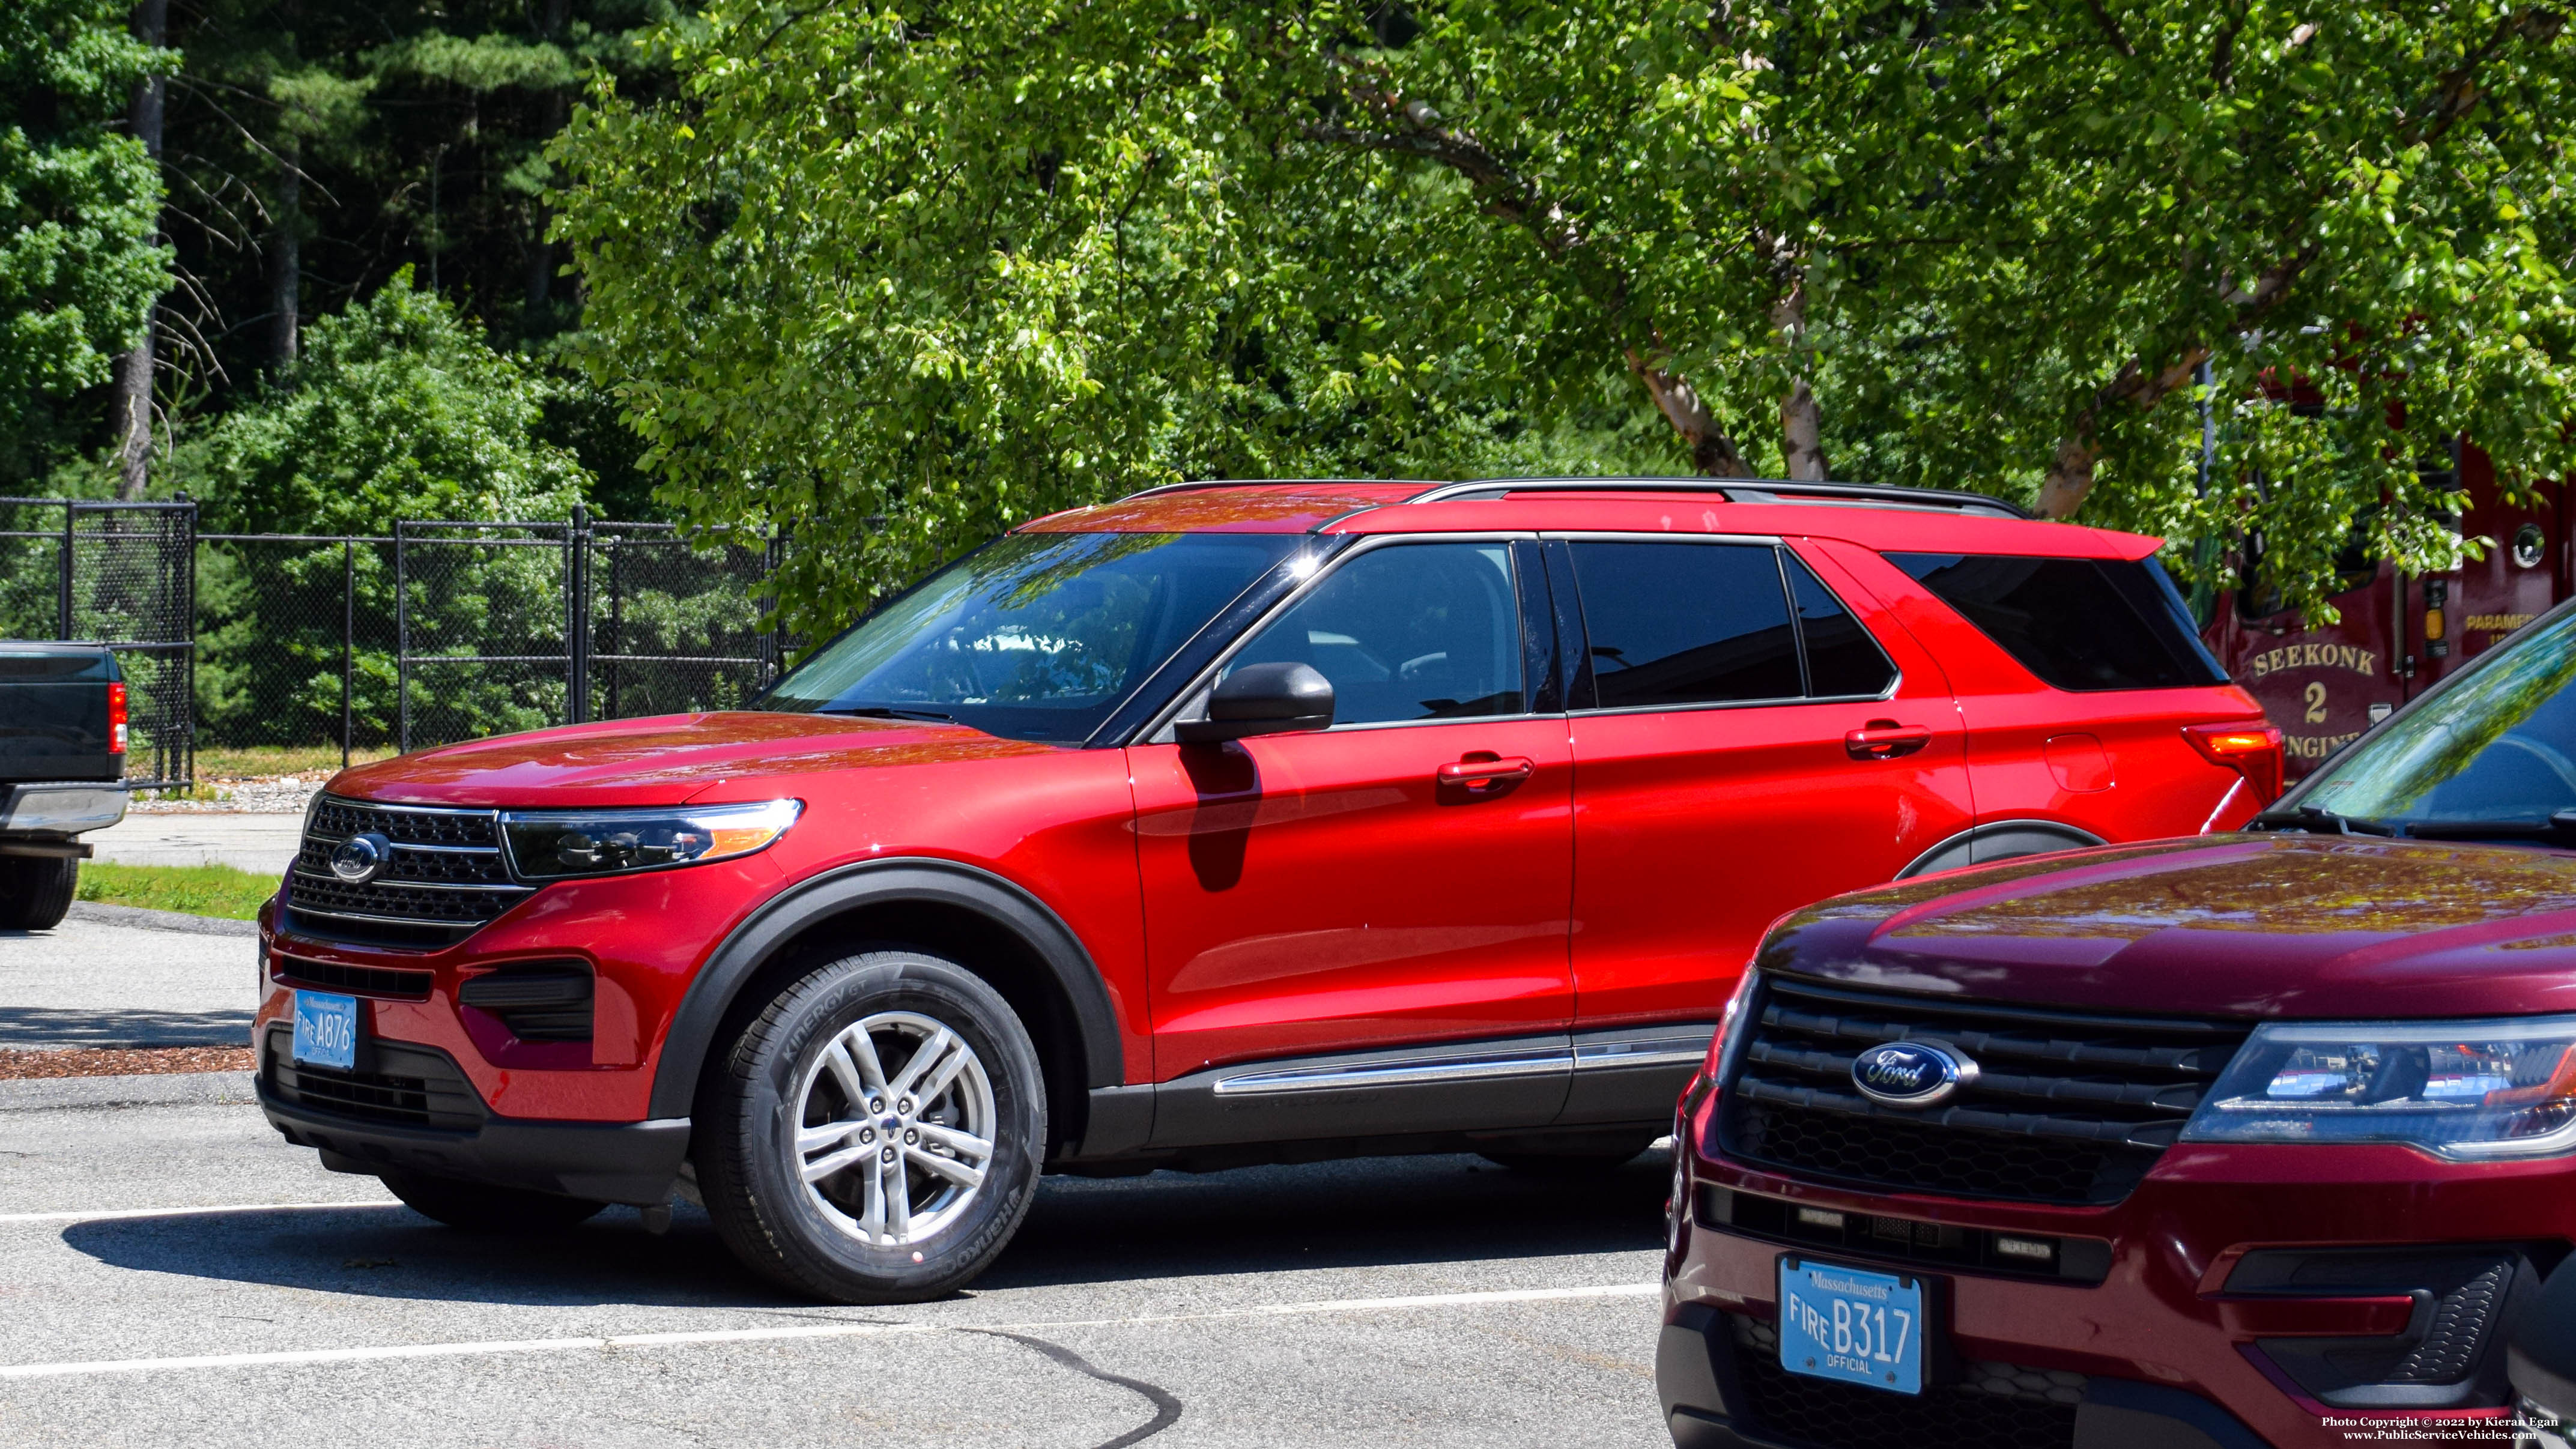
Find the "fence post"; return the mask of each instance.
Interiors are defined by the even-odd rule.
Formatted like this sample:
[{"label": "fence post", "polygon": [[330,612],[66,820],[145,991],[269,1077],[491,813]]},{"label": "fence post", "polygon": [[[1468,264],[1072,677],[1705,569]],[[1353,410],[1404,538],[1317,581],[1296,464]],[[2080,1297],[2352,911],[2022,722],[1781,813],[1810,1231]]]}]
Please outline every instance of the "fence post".
[{"label": "fence post", "polygon": [[397,582],[397,636],[398,753],[409,753],[408,642],[407,540],[409,523],[405,520],[397,520],[396,547]]},{"label": "fence post", "polygon": [[349,768],[352,753],[353,711],[354,563],[354,538],[344,538],[344,616],[342,662],[342,766],[344,771]]},{"label": "fence post", "polygon": [[589,649],[588,550],[590,530],[586,505],[575,503],[567,531],[567,644],[568,694],[566,722],[573,725],[587,722]]},{"label": "fence post", "polygon": [[65,513],[59,562],[59,638],[67,642],[74,638],[74,559],[76,502],[67,499],[64,504]]}]

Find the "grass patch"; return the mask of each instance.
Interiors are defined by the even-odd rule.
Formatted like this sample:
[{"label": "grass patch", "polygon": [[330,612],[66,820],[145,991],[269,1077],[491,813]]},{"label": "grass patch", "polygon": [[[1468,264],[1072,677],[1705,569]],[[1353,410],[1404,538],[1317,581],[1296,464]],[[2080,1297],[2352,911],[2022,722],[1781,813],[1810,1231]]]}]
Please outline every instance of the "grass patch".
[{"label": "grass patch", "polygon": [[[223,746],[200,744],[195,756],[197,774],[200,778],[275,776],[337,772],[342,758],[337,743],[283,746]],[[391,745],[355,747],[349,755],[352,766],[393,757],[396,752]]]},{"label": "grass patch", "polygon": [[277,890],[278,879],[222,865],[180,866],[139,866],[87,860],[80,867],[77,894],[79,900],[236,920],[254,920],[259,907]]}]

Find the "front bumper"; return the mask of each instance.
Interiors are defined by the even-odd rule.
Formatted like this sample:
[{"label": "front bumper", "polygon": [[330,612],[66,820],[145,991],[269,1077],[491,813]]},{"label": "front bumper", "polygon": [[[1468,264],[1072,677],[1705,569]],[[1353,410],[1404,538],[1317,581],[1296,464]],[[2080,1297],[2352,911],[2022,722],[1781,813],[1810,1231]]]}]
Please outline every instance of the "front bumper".
[{"label": "front bumper", "polygon": [[686,1153],[691,1125],[686,1118],[629,1122],[535,1121],[494,1116],[444,1053],[403,1042],[367,1042],[354,1073],[300,1071],[287,1060],[289,1030],[273,1027],[262,1034],[255,1089],[266,1118],[292,1144],[318,1149],[329,1170],[370,1175],[405,1171],[610,1202],[652,1207],[668,1201]]},{"label": "front bumper", "polygon": [[[2562,1163],[2453,1165],[2398,1147],[2188,1147],[2173,1149],[2124,1201],[2111,1207],[2060,1207],[1835,1188],[1761,1171],[1712,1155],[1704,1135],[1715,1103],[1703,1102],[1681,1138],[1657,1383],[1676,1444],[1843,1449],[1844,1444],[1990,1442],[2083,1449],[2327,1449],[2396,1425],[2395,1437],[2492,1438],[2506,1409],[2489,1393],[2460,1408],[2337,1406],[2314,1398],[2283,1366],[2291,1351],[2420,1329],[2400,1298],[2310,1290],[2246,1291],[2250,1265],[2345,1249],[2496,1252],[2548,1269],[2576,1238],[2576,1169]],[[1777,1260],[1786,1252],[1937,1279],[1946,1300],[1933,1388],[1920,1401],[1788,1375],[1765,1342],[1777,1314]],[[1789,1242],[1743,1210],[1742,1199],[1848,1215],[1849,1234],[1834,1246]],[[1998,1233],[2060,1242],[2057,1271],[2010,1271],[1976,1255]],[[1912,1247],[1874,1251],[1867,1233],[1903,1220],[1920,1226]],[[1871,1415],[1891,1403],[1910,1415],[1882,1432]],[[1939,1240],[1955,1261],[1927,1262],[1922,1243]]]}]

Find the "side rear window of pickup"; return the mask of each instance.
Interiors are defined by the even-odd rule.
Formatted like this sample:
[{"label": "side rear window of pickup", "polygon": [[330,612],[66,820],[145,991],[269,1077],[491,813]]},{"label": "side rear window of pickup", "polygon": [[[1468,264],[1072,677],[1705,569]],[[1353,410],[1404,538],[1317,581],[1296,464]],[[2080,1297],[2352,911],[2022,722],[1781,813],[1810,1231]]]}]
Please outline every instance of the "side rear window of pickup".
[{"label": "side rear window of pickup", "polygon": [[1961,614],[2045,683],[2067,691],[2099,691],[2220,685],[2227,678],[2199,641],[2177,590],[2153,559],[2129,561],[2027,556],[1889,553],[1884,556]]}]

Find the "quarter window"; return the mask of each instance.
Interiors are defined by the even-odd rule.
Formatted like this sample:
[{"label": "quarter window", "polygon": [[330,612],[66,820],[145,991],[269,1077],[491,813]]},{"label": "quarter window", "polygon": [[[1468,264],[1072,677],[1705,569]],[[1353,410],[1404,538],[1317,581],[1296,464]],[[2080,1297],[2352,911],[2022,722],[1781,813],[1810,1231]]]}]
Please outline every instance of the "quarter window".
[{"label": "quarter window", "polygon": [[1783,551],[1781,558],[1798,612],[1808,671],[1808,694],[1820,697],[1875,697],[1885,692],[1895,679],[1895,667],[1863,626],[1793,553]]},{"label": "quarter window", "polygon": [[1499,543],[1409,543],[1372,549],[1349,559],[1254,637],[1229,664],[1228,670],[1255,663],[1302,662],[1319,669],[1334,686],[1336,724],[1377,724],[1421,719],[1482,717],[1523,713],[1522,637],[1508,544]]},{"label": "quarter window", "polygon": [[2124,561],[2075,558],[1888,553],[1886,557],[1971,622],[2042,681],[2069,692],[2218,685],[2227,679],[2193,632],[2191,617],[2169,578],[2153,560]]},{"label": "quarter window", "polygon": [[1605,708],[1668,707],[1800,697],[1803,692],[1797,645],[1775,548],[1765,545],[1577,540],[1570,546],[1588,639],[1598,706]]}]

